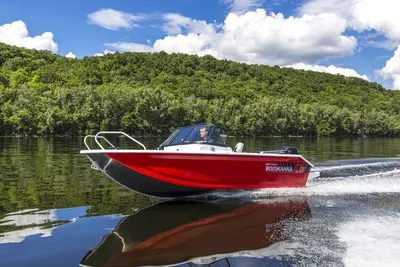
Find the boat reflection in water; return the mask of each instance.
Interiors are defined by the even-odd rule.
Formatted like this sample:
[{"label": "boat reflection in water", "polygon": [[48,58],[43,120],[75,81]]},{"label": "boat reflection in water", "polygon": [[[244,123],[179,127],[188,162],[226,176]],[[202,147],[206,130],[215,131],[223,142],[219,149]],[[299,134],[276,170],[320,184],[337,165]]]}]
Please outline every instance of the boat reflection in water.
[{"label": "boat reflection in water", "polygon": [[[154,266],[167,265],[192,266],[215,263],[225,261],[228,267],[227,257],[234,253],[261,249],[285,240],[285,227],[290,223],[311,219],[311,210],[306,200],[292,199],[272,199],[261,202],[223,202],[170,201],[157,204],[141,210],[135,214],[125,217],[109,235],[105,236],[100,244],[88,252],[81,261],[81,266]],[[250,264],[254,264],[251,257],[243,257]]]}]

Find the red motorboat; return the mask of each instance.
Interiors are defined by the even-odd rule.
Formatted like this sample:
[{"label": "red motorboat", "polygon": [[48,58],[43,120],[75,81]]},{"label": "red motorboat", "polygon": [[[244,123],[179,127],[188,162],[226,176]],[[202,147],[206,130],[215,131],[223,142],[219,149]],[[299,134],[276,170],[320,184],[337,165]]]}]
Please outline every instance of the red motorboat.
[{"label": "red motorboat", "polygon": [[[311,170],[314,166],[300,154],[297,148],[291,147],[283,147],[279,150],[269,151],[245,152],[243,148],[243,143],[239,142],[233,149],[227,145],[228,134],[224,128],[214,124],[203,123],[176,129],[157,149],[149,150],[141,143],[124,132],[100,132],[95,135],[89,135],[85,137],[85,144],[88,149],[80,152],[87,155],[92,163],[92,168],[100,171],[116,182],[139,193],[155,197],[172,198],[206,193],[215,190],[259,189],[264,188],[297,187],[305,187]],[[117,134],[125,136],[141,146],[141,149],[123,149],[117,148],[104,136],[108,134]],[[89,137],[93,138],[100,149],[90,149],[86,141]],[[110,148],[103,148],[105,143]]]}]

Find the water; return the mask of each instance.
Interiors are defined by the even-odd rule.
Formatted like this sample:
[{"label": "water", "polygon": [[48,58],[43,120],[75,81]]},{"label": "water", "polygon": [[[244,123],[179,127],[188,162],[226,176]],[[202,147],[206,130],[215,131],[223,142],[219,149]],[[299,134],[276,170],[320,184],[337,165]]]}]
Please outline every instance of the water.
[{"label": "water", "polygon": [[[230,145],[243,140],[247,150],[263,150],[276,149],[283,145],[297,146],[304,156],[316,165],[313,171],[319,173],[319,177],[309,181],[306,188],[241,191],[232,192],[222,191],[184,201],[164,201],[135,194],[110,181],[100,173],[91,169],[88,159],[78,152],[85,147],[82,138],[61,138],[0,138],[0,266],[153,266],[157,265],[180,266],[275,266],[399,266],[400,259],[400,139],[348,139],[262,138],[232,139]],[[153,147],[163,138],[140,138],[146,146]]]}]

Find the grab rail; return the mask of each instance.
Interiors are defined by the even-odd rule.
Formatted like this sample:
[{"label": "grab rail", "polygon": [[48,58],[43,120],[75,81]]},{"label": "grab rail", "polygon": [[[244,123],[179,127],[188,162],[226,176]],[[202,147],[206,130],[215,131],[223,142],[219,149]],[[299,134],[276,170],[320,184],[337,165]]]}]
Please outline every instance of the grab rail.
[{"label": "grab rail", "polygon": [[121,134],[127,137],[139,145],[143,147],[144,150],[146,150],[146,147],[141,143],[129,135],[123,132],[119,131],[101,131],[94,135],[88,135],[84,138],[84,142],[87,148],[90,150],[90,149],[86,142],[87,137],[94,137],[97,144],[103,151],[104,149],[104,148],[99,142],[97,139],[98,138],[104,139],[112,148],[116,149],[116,148],[108,139],[103,136],[99,135],[102,134]]},{"label": "grab rail", "polygon": [[[87,144],[86,139],[89,137],[96,138],[96,136],[94,135],[87,135],[86,137],[85,135],[84,142],[85,146],[89,149],[87,150],[91,150],[89,146]],[[104,139],[112,148],[116,149],[114,145],[107,139],[103,136],[97,136],[100,138]]]}]

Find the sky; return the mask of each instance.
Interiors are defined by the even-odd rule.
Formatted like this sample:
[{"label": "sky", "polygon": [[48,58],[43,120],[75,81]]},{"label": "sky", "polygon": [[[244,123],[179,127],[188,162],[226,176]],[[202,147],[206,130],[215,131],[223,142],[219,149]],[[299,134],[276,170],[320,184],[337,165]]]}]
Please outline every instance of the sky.
[{"label": "sky", "polygon": [[155,52],[160,51],[202,55],[208,54],[220,59],[226,59],[251,64],[273,65],[318,71],[357,77],[382,84],[387,89],[400,90],[400,17],[397,13],[400,8],[400,1],[396,0],[148,0],[144,1],[136,0],[71,0],[67,1],[57,0],[0,0],[0,42],[23,47],[49,50],[59,55],[74,58],[81,58],[85,56],[99,56],[117,51],[124,52]]}]

